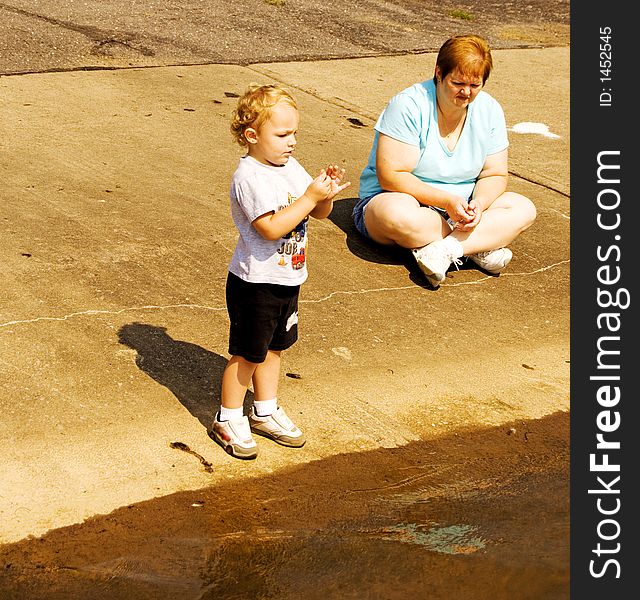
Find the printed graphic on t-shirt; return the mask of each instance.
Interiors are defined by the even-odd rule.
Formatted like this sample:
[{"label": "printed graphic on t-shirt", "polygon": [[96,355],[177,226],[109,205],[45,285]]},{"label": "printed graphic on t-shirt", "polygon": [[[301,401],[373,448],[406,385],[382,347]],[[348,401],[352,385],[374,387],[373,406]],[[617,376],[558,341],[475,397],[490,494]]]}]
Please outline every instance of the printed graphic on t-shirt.
[{"label": "printed graphic on t-shirt", "polygon": [[[285,235],[281,239],[281,243],[277,251],[279,255],[278,261],[278,265],[285,267],[289,266],[294,270],[302,269],[305,265],[306,257],[306,236],[308,216],[302,222],[297,225],[295,229]],[[288,193],[288,204],[279,207],[279,211],[297,199]]]}]

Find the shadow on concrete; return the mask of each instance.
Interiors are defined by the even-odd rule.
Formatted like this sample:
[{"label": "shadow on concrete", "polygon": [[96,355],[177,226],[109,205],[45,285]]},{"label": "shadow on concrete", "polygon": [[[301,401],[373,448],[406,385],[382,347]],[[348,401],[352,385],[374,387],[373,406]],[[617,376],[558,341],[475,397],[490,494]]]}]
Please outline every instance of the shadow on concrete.
[{"label": "shadow on concrete", "polygon": [[343,231],[347,237],[347,245],[350,251],[357,257],[367,261],[382,264],[408,265],[410,256],[407,251],[397,246],[384,246],[376,243],[363,236],[355,227],[352,216],[353,207],[359,198],[347,198],[336,202],[328,219]]},{"label": "shadow on concrete", "polygon": [[[222,375],[227,362],[226,358],[192,343],[174,339],[166,333],[166,328],[137,322],[123,325],[118,332],[119,342],[137,352],[136,363],[139,368],[153,379],[170,390],[187,410],[206,428],[210,425],[212,416],[219,407]],[[253,402],[253,394],[248,390],[245,402],[247,409]]]},{"label": "shadow on concrete", "polygon": [[[542,418],[453,433],[401,446],[334,455],[256,477],[255,467],[269,468],[269,456],[259,457],[254,465],[243,465],[246,473],[209,488],[181,492],[131,505],[43,535],[0,547],[0,596],[5,600],[90,598],[94,600],[254,600],[403,600],[407,598],[483,600],[565,600],[569,593],[569,413],[559,412]],[[199,353],[166,351],[159,356],[185,358]],[[157,351],[158,343],[154,341],[144,357]],[[228,457],[214,468],[226,470]],[[289,452],[275,446],[273,452]]]}]

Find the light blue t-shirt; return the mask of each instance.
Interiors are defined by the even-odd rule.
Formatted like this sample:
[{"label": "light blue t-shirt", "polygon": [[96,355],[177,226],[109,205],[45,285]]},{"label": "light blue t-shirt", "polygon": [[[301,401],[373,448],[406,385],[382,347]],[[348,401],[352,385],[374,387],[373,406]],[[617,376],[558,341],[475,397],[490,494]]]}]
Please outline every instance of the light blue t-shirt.
[{"label": "light blue t-shirt", "polygon": [[453,151],[449,150],[439,133],[437,122],[436,86],[432,78],[407,88],[392,98],[376,123],[374,140],[367,164],[360,177],[359,197],[363,200],[383,191],[376,174],[376,152],[380,133],[397,140],[421,148],[418,161],[412,173],[426,183],[465,198],[469,198],[487,157],[506,149],[509,145],[504,114],[500,104],[486,92],[481,91],[469,105],[466,120],[458,141]]}]

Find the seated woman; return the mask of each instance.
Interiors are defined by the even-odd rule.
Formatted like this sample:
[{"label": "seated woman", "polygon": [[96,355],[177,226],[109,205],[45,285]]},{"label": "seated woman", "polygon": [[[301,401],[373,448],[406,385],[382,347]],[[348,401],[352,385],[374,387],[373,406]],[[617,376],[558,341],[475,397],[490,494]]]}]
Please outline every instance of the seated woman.
[{"label": "seated woman", "polygon": [[439,286],[451,264],[466,256],[487,272],[497,274],[509,264],[513,254],[506,246],[535,221],[536,209],[529,199],[517,193],[506,191],[508,175],[508,138],[503,110],[497,101],[482,89],[492,69],[492,59],[488,43],[478,35],[465,35],[449,38],[439,50],[433,78],[409,87],[392,98],[376,123],[374,140],[367,165],[361,174],[359,199],[353,210],[354,224],[362,234],[381,244],[394,244],[411,249],[421,270],[434,288]]}]

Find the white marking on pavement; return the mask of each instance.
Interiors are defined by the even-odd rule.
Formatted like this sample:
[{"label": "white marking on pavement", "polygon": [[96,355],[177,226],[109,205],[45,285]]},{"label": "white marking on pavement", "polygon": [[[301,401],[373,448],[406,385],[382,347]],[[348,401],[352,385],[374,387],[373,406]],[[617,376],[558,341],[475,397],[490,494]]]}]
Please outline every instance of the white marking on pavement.
[{"label": "white marking on pavement", "polygon": [[555,139],[559,139],[561,136],[550,132],[549,128],[545,123],[529,122],[521,122],[516,124],[508,130],[521,134],[536,134]]},{"label": "white marking on pavement", "polygon": [[352,355],[350,350],[346,347],[336,347],[331,349],[334,354],[339,357],[343,358],[348,361],[352,360]]}]

